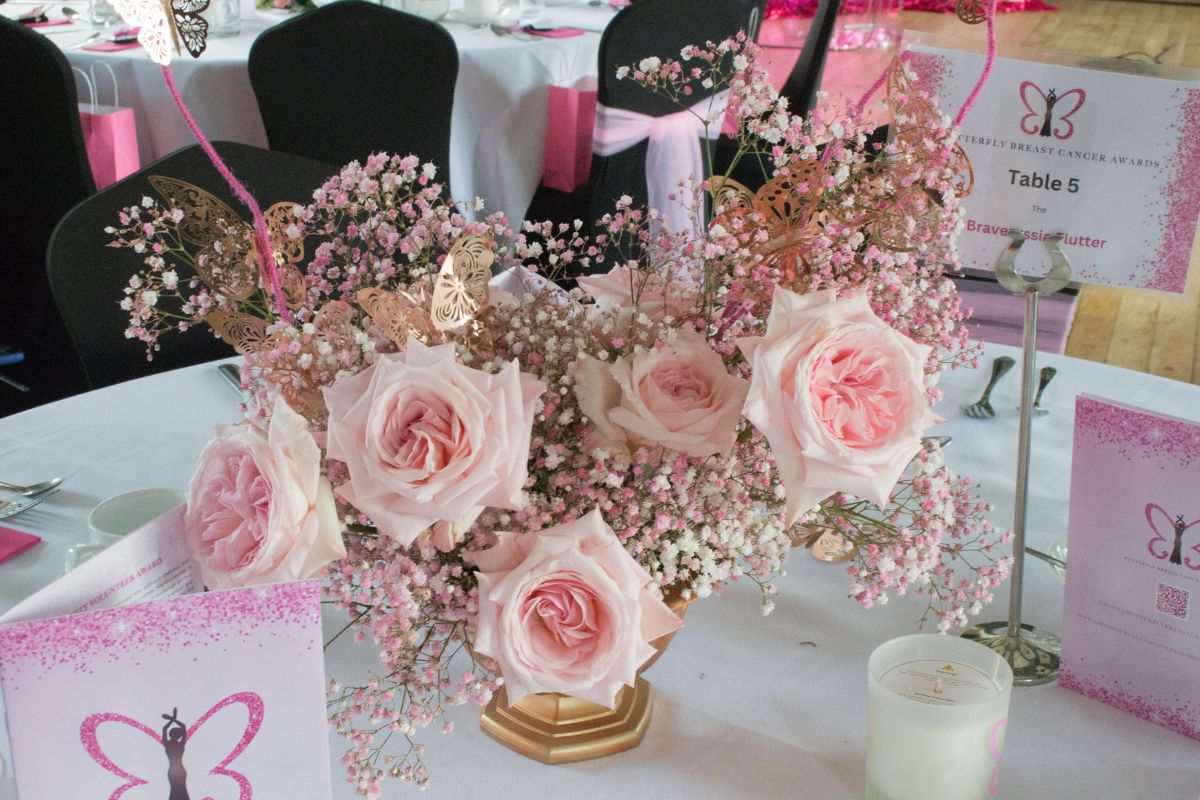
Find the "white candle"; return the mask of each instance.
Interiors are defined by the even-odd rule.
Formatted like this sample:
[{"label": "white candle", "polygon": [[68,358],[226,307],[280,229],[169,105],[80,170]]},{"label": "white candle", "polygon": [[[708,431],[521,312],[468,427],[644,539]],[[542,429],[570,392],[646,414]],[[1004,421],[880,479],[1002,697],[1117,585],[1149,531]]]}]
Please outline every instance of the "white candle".
[{"label": "white candle", "polygon": [[463,12],[466,16],[474,18],[492,17],[498,14],[500,7],[500,0],[464,0],[463,5]]},{"label": "white candle", "polygon": [[896,638],[879,646],[868,659],[867,800],[984,800],[995,794],[1012,685],[1011,667],[998,655],[986,647],[962,638],[925,634]]}]

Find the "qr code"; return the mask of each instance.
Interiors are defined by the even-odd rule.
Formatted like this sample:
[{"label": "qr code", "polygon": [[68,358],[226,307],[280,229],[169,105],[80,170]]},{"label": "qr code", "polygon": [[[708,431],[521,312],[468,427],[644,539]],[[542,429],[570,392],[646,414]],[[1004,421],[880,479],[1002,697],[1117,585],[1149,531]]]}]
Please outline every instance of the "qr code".
[{"label": "qr code", "polygon": [[1156,611],[1184,620],[1188,619],[1188,606],[1190,593],[1186,590],[1160,583],[1157,589]]}]

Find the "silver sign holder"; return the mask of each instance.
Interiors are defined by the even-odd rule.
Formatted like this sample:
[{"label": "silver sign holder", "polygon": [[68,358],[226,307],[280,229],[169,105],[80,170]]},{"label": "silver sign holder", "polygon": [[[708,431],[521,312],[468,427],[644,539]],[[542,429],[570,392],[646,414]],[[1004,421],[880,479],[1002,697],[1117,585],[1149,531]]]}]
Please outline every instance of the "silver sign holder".
[{"label": "silver sign holder", "polygon": [[1051,257],[1051,271],[1044,277],[1034,280],[1018,274],[1015,269],[1015,259],[1026,238],[1020,230],[1010,227],[1006,233],[1012,240],[997,263],[996,273],[999,284],[1014,294],[1025,298],[1022,375],[1017,469],[1012,547],[1014,560],[1011,570],[1009,616],[1008,621],[981,623],[962,631],[961,636],[985,645],[999,653],[1011,665],[1016,685],[1037,685],[1056,680],[1059,671],[1060,645],[1058,636],[1021,622],[1023,581],[1034,392],[1036,385],[1036,345],[1039,296],[1052,294],[1063,288],[1070,279],[1070,265],[1059,244],[1064,235],[1057,233],[1042,240]]}]

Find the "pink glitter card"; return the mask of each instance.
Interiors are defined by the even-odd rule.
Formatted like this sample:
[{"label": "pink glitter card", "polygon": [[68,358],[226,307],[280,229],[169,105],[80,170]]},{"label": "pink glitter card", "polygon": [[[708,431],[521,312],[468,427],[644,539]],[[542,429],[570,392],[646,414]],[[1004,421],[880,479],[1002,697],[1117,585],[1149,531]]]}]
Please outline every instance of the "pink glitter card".
[{"label": "pink glitter card", "polygon": [[[1161,415],[1085,395],[1077,397],[1072,471],[1065,602],[1063,611],[1061,685],[1194,739],[1200,739],[1200,495],[1200,423]],[[1197,614],[1190,612],[1191,595],[1197,595]]]},{"label": "pink glitter card", "polygon": [[327,800],[331,794],[318,580],[186,596],[0,626],[0,669],[18,798],[149,800],[287,798],[291,800]]}]

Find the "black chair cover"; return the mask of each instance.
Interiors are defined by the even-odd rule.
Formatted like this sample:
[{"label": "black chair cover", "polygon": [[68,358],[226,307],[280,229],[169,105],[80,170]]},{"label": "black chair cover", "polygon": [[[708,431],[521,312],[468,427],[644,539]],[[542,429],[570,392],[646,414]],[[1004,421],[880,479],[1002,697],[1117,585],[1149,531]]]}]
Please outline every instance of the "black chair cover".
[{"label": "black chair cover", "polygon": [[0,416],[86,390],[87,385],[66,329],[54,305],[45,271],[46,247],[55,224],[67,210],[95,191],[81,132],[74,78],[62,53],[47,37],[0,17],[0,67],[4,88],[0,112],[0,247],[0,343],[25,352],[25,363],[0,367],[0,373],[31,388],[24,394],[0,382]]},{"label": "black chair cover", "polygon": [[[747,0],[639,0],[620,12],[610,23],[601,38],[599,58],[598,103],[653,116],[661,116],[682,110],[669,99],[653,93],[629,79],[617,80],[615,74],[619,66],[632,64],[651,56],[678,59],[683,47],[690,44],[702,45],[707,41],[719,42],[746,28],[753,15],[761,20],[763,2]],[[591,217],[595,219],[612,210],[618,198],[628,194],[637,206],[647,203],[645,167],[648,142],[644,141],[609,157],[594,156],[591,173],[592,184]],[[701,101],[707,95],[698,91],[691,98],[693,103]],[[715,150],[715,141],[704,144]]]},{"label": "black chair cover", "polygon": [[340,166],[378,151],[404,155],[414,154],[438,167],[438,179],[448,186],[451,113],[458,68],[458,51],[450,34],[437,23],[360,0],[341,0],[284,22],[262,33],[251,48],[247,67],[264,123],[270,148]]},{"label": "black chair cover", "polygon": [[[203,328],[164,335],[153,361],[147,361],[143,342],[124,338],[129,314],[118,307],[129,278],[143,268],[142,256],[127,248],[116,249],[105,246],[113,237],[103,229],[116,224],[119,209],[137,204],[144,195],[161,199],[146,178],[151,175],[166,175],[197,185],[224,202],[249,221],[250,215],[196,144],[168,155],[70,209],[52,234],[47,260],[47,271],[55,299],[73,339],[92,386],[96,388],[166,370],[233,355],[232,348]],[[280,201],[308,202],[314,192],[336,169],[328,165],[300,157],[222,141],[214,146],[264,209]]]},{"label": "black chair cover", "polygon": [[841,0],[820,0],[802,49],[788,77],[780,91],[780,95],[788,99],[789,110],[794,114],[805,115],[814,107],[816,94],[820,85],[831,38]]}]

